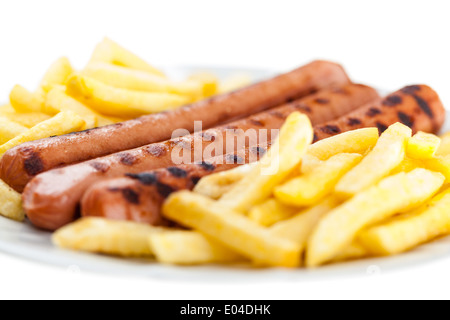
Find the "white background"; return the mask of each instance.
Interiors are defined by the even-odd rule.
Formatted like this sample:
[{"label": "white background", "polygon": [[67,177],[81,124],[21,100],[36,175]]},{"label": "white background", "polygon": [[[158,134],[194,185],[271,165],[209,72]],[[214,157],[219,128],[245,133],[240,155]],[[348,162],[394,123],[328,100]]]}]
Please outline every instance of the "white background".
[{"label": "white background", "polygon": [[[50,63],[61,55],[67,55],[77,67],[83,67],[96,43],[108,36],[141,55],[154,65],[196,64],[259,67],[280,70],[288,70],[318,57],[341,62],[355,80],[390,90],[395,90],[407,84],[425,83],[438,90],[445,104],[450,108],[450,47],[449,43],[450,23],[450,7],[448,1],[391,1],[253,1],[249,0],[207,1],[140,1],[134,0],[110,1],[48,1],[1,0],[0,8],[0,101],[7,100],[8,93],[14,84],[19,83],[32,89]],[[374,277],[367,275],[349,279],[324,280],[320,282],[290,283],[267,282],[256,284],[204,284],[171,282],[148,279],[120,278],[86,273],[74,274],[65,270],[37,264],[0,254],[0,298],[87,298],[202,299],[348,298],[450,298],[450,259]]]}]

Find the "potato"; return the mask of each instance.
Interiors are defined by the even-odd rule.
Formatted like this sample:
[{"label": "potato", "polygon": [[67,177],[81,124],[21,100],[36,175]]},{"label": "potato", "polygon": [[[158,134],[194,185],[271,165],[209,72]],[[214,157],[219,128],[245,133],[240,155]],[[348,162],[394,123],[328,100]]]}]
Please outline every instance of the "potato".
[{"label": "potato", "polygon": [[81,73],[84,75],[97,80],[114,87],[132,90],[148,92],[171,93],[189,97],[190,102],[200,100],[203,96],[203,85],[198,81],[191,81],[175,82],[147,72],[141,71],[104,63],[95,63],[90,65]]},{"label": "potato", "polygon": [[362,157],[360,154],[354,154],[342,153],[332,157],[324,162],[308,173],[292,179],[282,185],[276,187],[274,191],[275,197],[281,202],[287,205],[296,206],[309,206],[314,204],[333,192],[335,186],[341,177],[361,161]]},{"label": "potato", "polygon": [[104,62],[113,64],[125,67],[148,72],[156,75],[161,77],[165,77],[164,73],[156,68],[150,65],[142,59],[137,56],[110,39],[106,38],[99,44],[98,44],[93,53],[91,58],[90,63],[95,62]]},{"label": "potato", "polygon": [[149,236],[155,233],[161,232],[160,228],[138,223],[126,221],[118,221],[92,217],[85,217],[58,230],[53,234],[52,239],[53,243],[60,248],[113,255],[128,257],[149,257],[153,255],[149,242]]},{"label": "potato", "polygon": [[74,75],[69,80],[67,86],[67,93],[102,114],[120,117],[138,117],[147,114],[160,112],[178,108],[190,101],[185,96],[163,93],[149,93],[117,88],[109,86],[91,78],[79,75]]},{"label": "potato", "polygon": [[198,82],[202,84],[203,92],[203,97],[207,98],[217,94],[218,92],[218,78],[213,74],[209,72],[199,72],[193,74],[189,76],[188,80]]},{"label": "potato", "polygon": [[236,73],[226,78],[219,83],[218,93],[221,94],[232,92],[242,88],[248,86],[252,83],[252,80],[250,75],[246,73]]},{"label": "potato", "polygon": [[313,171],[313,170],[324,162],[316,157],[308,153],[303,157],[300,169],[300,173],[303,174],[307,174]]},{"label": "potato", "polygon": [[450,155],[450,132],[447,132],[447,133],[441,136],[441,142],[439,147],[435,154],[438,156],[445,156]]},{"label": "potato", "polygon": [[63,111],[72,111],[81,117],[86,123],[83,129],[88,129],[93,128],[98,126],[102,126],[107,125],[115,123],[114,122],[90,109],[86,106],[80,102],[71,97],[65,93],[64,89],[58,88],[54,88],[48,93],[45,106],[47,113],[57,113]]},{"label": "potato", "polygon": [[265,156],[254,166],[250,172],[219,200],[222,205],[239,212],[246,212],[254,205],[260,203],[268,198],[271,194],[274,188],[286,179],[289,175],[299,164],[313,138],[313,131],[308,117],[298,112],[294,112],[287,119],[281,130],[278,138]]},{"label": "potato", "polygon": [[45,96],[41,93],[33,93],[29,91],[20,85],[16,85],[12,90],[10,94],[10,102],[12,106],[16,111],[21,113],[34,112],[41,112],[44,110]]},{"label": "potato", "polygon": [[388,128],[380,137],[376,145],[370,153],[355,167],[342,177],[335,189],[336,193],[344,197],[350,197],[378,182],[387,175],[402,162],[405,156],[405,150],[408,140],[411,136],[411,129],[403,124],[397,123]]},{"label": "potato", "polygon": [[290,207],[281,203],[275,199],[269,199],[264,202],[251,208],[249,212],[248,217],[260,225],[268,227],[278,222],[286,219],[291,217],[295,214],[298,213],[299,209],[294,207]]},{"label": "potato", "polygon": [[391,255],[401,253],[409,250],[421,244],[432,240],[440,236],[446,235],[450,234],[450,189],[446,189],[421,208],[411,214],[405,216],[401,216],[390,221],[361,232],[358,237],[358,241],[367,249],[372,253],[378,255]]},{"label": "potato", "polygon": [[410,210],[418,206],[434,195],[440,188],[445,180],[442,174],[422,169],[416,169],[408,173],[401,173],[386,178],[374,186],[357,194],[351,199],[330,212],[321,220],[308,241],[306,262],[308,267],[315,267],[331,260],[351,244],[358,232],[367,227],[390,217],[397,213]]},{"label": "potato", "polygon": [[259,263],[271,266],[294,267],[298,266],[300,262],[300,247],[292,242],[288,240],[272,235],[267,229],[258,225],[241,214],[230,209],[213,200],[201,195],[187,191],[182,191],[171,195],[162,208],[165,216],[185,226],[190,227],[220,242],[227,247],[259,264]]},{"label": "potato", "polygon": [[419,132],[408,140],[406,151],[407,156],[413,159],[418,159],[420,160],[433,158],[435,154],[439,147],[441,140],[436,135],[423,132]]},{"label": "potato", "polygon": [[70,61],[66,57],[62,57],[53,63],[47,71],[42,80],[40,86],[43,91],[47,92],[51,89],[53,85],[65,85],[70,76],[74,73],[74,69],[72,67]]},{"label": "potato", "polygon": [[149,237],[151,251],[153,252],[156,257],[157,261],[168,264],[191,265],[213,263],[227,263],[241,261],[245,260],[242,257],[218,242],[205,236],[200,233],[192,231],[168,230],[151,234]]},{"label": "potato", "polygon": [[439,172],[443,174],[446,178],[447,182],[450,182],[450,156],[436,156],[436,157],[426,160],[421,160],[420,162],[421,166],[425,168],[430,170]]},{"label": "potato", "polygon": [[241,166],[235,168],[230,170],[217,173],[207,176],[201,179],[194,189],[194,192],[204,195],[216,200],[222,197],[222,195],[231,190],[236,183],[243,179],[244,176],[249,173],[256,164],[254,163]]},{"label": "potato", "polygon": [[8,150],[16,146],[25,142],[46,138],[56,135],[61,135],[76,131],[83,127],[85,123],[79,116],[72,112],[68,111],[66,112],[62,112],[52,118],[41,123],[30,129],[18,136],[12,139],[6,143],[0,146],[0,158]]},{"label": "potato", "polygon": [[3,144],[12,139],[28,130],[29,129],[25,127],[8,119],[8,118],[0,116],[0,145]]},{"label": "potato", "polygon": [[395,168],[392,170],[390,174],[393,175],[402,172],[409,172],[417,168],[423,168],[424,164],[420,160],[414,159],[408,158],[410,157],[405,157],[401,163]]},{"label": "potato", "polygon": [[25,215],[24,211],[22,207],[22,199],[21,194],[18,193],[11,188],[4,182],[0,179],[0,215],[18,221],[22,221],[25,219]]},{"label": "potato", "polygon": [[342,153],[358,153],[364,155],[371,149],[374,147],[378,140],[379,135],[377,128],[364,128],[346,132],[329,138],[324,139],[313,144],[308,149],[308,155],[313,156],[320,160],[326,160],[335,155]]},{"label": "potato", "polygon": [[37,112],[21,113],[14,111],[16,110],[11,111],[9,109],[5,110],[0,110],[0,116],[4,117],[23,126],[27,128],[31,128],[38,124],[51,118],[51,116],[41,112]]},{"label": "potato", "polygon": [[366,248],[360,244],[356,242],[354,242],[349,246],[347,247],[334,258],[333,258],[332,262],[341,262],[351,260],[361,259],[362,258],[367,257],[370,255]]}]

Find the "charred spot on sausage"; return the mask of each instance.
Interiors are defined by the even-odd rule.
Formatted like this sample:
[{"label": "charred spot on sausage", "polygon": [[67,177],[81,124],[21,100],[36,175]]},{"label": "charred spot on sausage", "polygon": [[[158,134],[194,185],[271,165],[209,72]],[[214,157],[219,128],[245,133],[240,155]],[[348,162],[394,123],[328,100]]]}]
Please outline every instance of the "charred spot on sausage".
[{"label": "charred spot on sausage", "polygon": [[200,133],[200,135],[203,139],[204,141],[213,142],[216,140],[216,137],[214,133],[205,132],[201,132],[203,133]]},{"label": "charred spot on sausage", "polygon": [[162,183],[158,181],[156,184],[156,187],[158,192],[162,197],[166,198],[175,191],[175,189],[168,185]]},{"label": "charred spot on sausage", "polygon": [[160,157],[164,156],[167,152],[166,148],[158,144],[154,144],[145,148],[144,151],[151,155],[156,157]]},{"label": "charred spot on sausage", "polygon": [[121,163],[127,166],[132,166],[135,162],[136,164],[136,157],[129,153],[125,153],[125,152],[123,153],[119,153],[116,155]]},{"label": "charred spot on sausage", "polygon": [[166,170],[173,176],[179,178],[183,178],[187,176],[187,174],[188,174],[186,170],[176,167],[170,167]]},{"label": "charred spot on sausage", "polygon": [[109,169],[109,165],[106,164],[101,162],[95,161],[91,162],[88,164],[97,171],[102,173],[106,173]]},{"label": "charred spot on sausage", "polygon": [[313,138],[313,142],[317,142],[319,139],[317,134],[315,133],[314,132]]},{"label": "charred spot on sausage", "polygon": [[388,127],[385,124],[378,122],[377,121],[376,125],[378,129],[380,135],[386,130],[387,130]]},{"label": "charred spot on sausage", "polygon": [[375,117],[377,115],[382,113],[382,111],[380,109],[373,107],[369,109],[366,113],[367,116],[370,117]]},{"label": "charred spot on sausage", "polygon": [[43,162],[38,153],[34,152],[35,151],[28,150],[24,161],[24,169],[28,175],[33,176],[34,176],[44,171],[44,166]]},{"label": "charred spot on sausage", "polygon": [[401,96],[397,95],[390,95],[382,101],[382,104],[385,106],[390,107],[394,107],[402,103],[403,100]]},{"label": "charred spot on sausage", "polygon": [[349,126],[353,126],[360,125],[362,123],[360,119],[354,118],[349,118],[347,122],[347,123]]},{"label": "charred spot on sausage", "polygon": [[318,98],[314,100],[315,103],[325,105],[323,104],[327,104],[331,101],[329,99],[323,98]]},{"label": "charred spot on sausage", "polygon": [[412,94],[416,93],[416,92],[421,90],[421,87],[417,85],[413,85],[411,86],[407,86],[402,89],[401,88],[401,93],[402,92],[406,94]]},{"label": "charred spot on sausage", "polygon": [[154,185],[157,181],[158,180],[156,175],[153,173],[142,173],[138,174],[126,174],[127,177],[137,180],[144,185]]},{"label": "charred spot on sausage", "polygon": [[214,171],[216,168],[214,164],[207,162],[204,161],[200,164],[199,165],[200,167],[207,171]]},{"label": "charred spot on sausage", "polygon": [[251,148],[251,152],[256,154],[260,156],[262,156],[266,154],[267,150],[265,148],[261,147],[257,146],[259,147],[255,147]]},{"label": "charred spot on sausage", "polygon": [[255,126],[263,127],[264,125],[264,123],[262,121],[254,119],[249,119],[249,121],[248,119],[249,123]]},{"label": "charred spot on sausage", "polygon": [[269,113],[270,115],[280,119],[284,119],[286,118],[281,112],[275,111],[269,111]]},{"label": "charred spot on sausage", "polygon": [[295,104],[295,108],[303,112],[307,113],[311,113],[312,111],[310,107],[304,104],[297,104],[296,106]]},{"label": "charred spot on sausage", "polygon": [[334,134],[339,134],[341,131],[339,127],[334,125],[327,125],[325,126],[320,128],[321,131],[327,134],[333,135]]},{"label": "charred spot on sausage", "polygon": [[192,176],[194,177],[191,177],[191,180],[194,185],[198,184],[198,183],[201,179],[201,177],[196,176]]},{"label": "charred spot on sausage", "polygon": [[233,154],[229,154],[227,155],[226,156],[226,163],[229,164],[244,164],[245,162],[245,161],[241,156]]},{"label": "charred spot on sausage", "polygon": [[432,110],[426,101],[420,97],[416,95],[413,95],[413,97],[422,111],[430,118],[433,119],[434,117],[433,111]]},{"label": "charred spot on sausage", "polygon": [[139,194],[130,188],[125,188],[121,190],[121,192],[125,200],[130,203],[138,205],[140,203]]},{"label": "charred spot on sausage", "polygon": [[407,114],[402,112],[398,112],[397,114],[400,121],[402,123],[407,126],[411,128],[413,127],[414,123],[413,119]]}]

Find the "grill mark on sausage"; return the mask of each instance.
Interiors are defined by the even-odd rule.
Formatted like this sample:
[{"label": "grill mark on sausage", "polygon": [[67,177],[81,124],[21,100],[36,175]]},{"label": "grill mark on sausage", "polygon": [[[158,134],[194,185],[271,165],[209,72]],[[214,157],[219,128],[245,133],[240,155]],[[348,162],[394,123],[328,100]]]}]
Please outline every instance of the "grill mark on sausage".
[{"label": "grill mark on sausage", "polygon": [[194,185],[198,184],[198,183],[201,179],[201,177],[196,176],[192,176],[194,177],[191,177],[191,180]]},{"label": "grill mark on sausage", "polygon": [[413,119],[407,114],[402,112],[398,112],[397,114],[400,121],[402,123],[407,126],[411,128],[413,127],[414,123]]},{"label": "grill mark on sausage", "polygon": [[200,167],[207,171],[214,171],[216,167],[215,166],[214,164],[203,161],[201,164],[199,164]]},{"label": "grill mark on sausage", "polygon": [[30,149],[25,149],[26,154],[27,154],[25,159],[24,162],[24,169],[28,175],[33,176],[34,176],[44,171],[44,166],[43,162],[38,153],[35,152]]},{"label": "grill mark on sausage", "polygon": [[139,174],[128,174],[124,175],[126,176],[133,179],[138,180],[141,184],[149,186],[157,183],[157,176],[153,173],[141,173]]},{"label": "grill mark on sausage", "polygon": [[258,156],[262,156],[266,154],[267,150],[265,148],[258,146],[259,147],[254,147],[250,149],[251,152],[257,154]]},{"label": "grill mark on sausage", "polygon": [[285,115],[284,116],[281,112],[275,111],[269,111],[269,113],[270,115],[280,119],[284,119],[286,118]]},{"label": "grill mark on sausage", "polygon": [[318,98],[314,100],[317,104],[323,104],[321,105],[327,104],[331,101],[330,100],[325,98]]},{"label": "grill mark on sausage", "polygon": [[390,95],[382,101],[383,106],[392,107],[394,107],[402,103],[403,100],[401,96],[397,95]]},{"label": "grill mark on sausage", "polygon": [[367,116],[370,117],[375,117],[377,115],[382,113],[382,111],[380,109],[373,107],[369,109],[366,113]]},{"label": "grill mark on sausage", "polygon": [[411,85],[413,86],[408,86],[400,90],[402,91],[402,92],[406,94],[410,94],[410,95],[415,93],[416,92],[421,90],[421,87],[417,85]]},{"label": "grill mark on sausage", "polygon": [[338,126],[332,125],[327,125],[325,126],[320,128],[321,131],[327,134],[338,134],[342,131],[341,130]]},{"label": "grill mark on sausage", "polygon": [[387,130],[388,127],[384,124],[380,122],[377,122],[376,125],[378,129],[380,135],[386,130]]},{"label": "grill mark on sausage", "polygon": [[102,173],[106,173],[109,169],[110,168],[109,165],[106,164],[101,162],[93,161],[95,162],[90,162],[89,165],[97,171]]},{"label": "grill mark on sausage", "polygon": [[230,154],[226,155],[226,160],[227,164],[244,164],[245,162],[244,158],[238,155],[237,155]]},{"label": "grill mark on sausage", "polygon": [[204,139],[202,140],[209,142],[213,142],[217,139],[216,138],[215,134],[207,132],[203,132],[201,134],[200,132],[200,136]]},{"label": "grill mark on sausage", "polygon": [[173,176],[179,178],[185,178],[188,174],[186,170],[176,167],[170,167],[166,170]]},{"label": "grill mark on sausage", "polygon": [[297,109],[306,113],[311,113],[312,111],[310,107],[304,104],[300,104],[302,103],[295,105],[294,107]]},{"label": "grill mark on sausage", "polygon": [[249,121],[252,125],[256,126],[260,126],[260,127],[264,126],[264,123],[262,121],[254,119],[249,119]]},{"label": "grill mark on sausage", "polygon": [[316,133],[314,133],[313,138],[313,142],[317,142],[319,139]]},{"label": "grill mark on sausage", "polygon": [[158,192],[162,197],[166,198],[176,190],[169,185],[162,183],[158,181],[157,180],[156,187]]},{"label": "grill mark on sausage", "polygon": [[420,108],[429,118],[433,119],[434,117],[433,111],[432,110],[426,101],[420,97],[414,94],[412,95]]},{"label": "grill mark on sausage", "polygon": [[126,201],[132,204],[138,205],[140,203],[139,194],[130,188],[125,188],[121,190],[122,195]]},{"label": "grill mark on sausage", "polygon": [[347,120],[347,124],[350,126],[360,125],[362,123],[360,119],[354,118],[350,118]]},{"label": "grill mark on sausage", "polygon": [[137,159],[136,157],[129,153],[123,152],[124,153],[119,153],[116,155],[121,163],[127,166],[131,166],[136,163]]},{"label": "grill mark on sausage", "polygon": [[166,155],[167,151],[163,146],[157,144],[153,144],[146,147],[144,150],[149,154],[156,157],[161,157],[165,155]]}]

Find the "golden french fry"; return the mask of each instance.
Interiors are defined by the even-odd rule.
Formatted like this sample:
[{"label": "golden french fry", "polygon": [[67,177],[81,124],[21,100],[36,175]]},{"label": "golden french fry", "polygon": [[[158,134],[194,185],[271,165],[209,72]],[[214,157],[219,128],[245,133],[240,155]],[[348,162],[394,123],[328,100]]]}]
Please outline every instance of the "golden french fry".
[{"label": "golden french fry", "polygon": [[350,197],[380,181],[384,177],[386,176],[402,162],[405,156],[405,150],[407,142],[410,137],[412,132],[410,128],[400,123],[396,123],[388,128],[380,137],[377,143],[371,152],[355,167],[342,177],[335,189],[336,193],[345,197]]},{"label": "golden french fry", "polygon": [[347,247],[334,258],[331,262],[341,262],[350,260],[354,260],[364,258],[370,256],[370,255],[366,248],[358,243],[354,242],[349,246]]},{"label": "golden french fry", "polygon": [[27,128],[31,128],[38,124],[51,118],[51,116],[44,113],[39,112],[21,113],[17,112],[14,110],[10,111],[9,108],[5,110],[0,110],[0,116],[4,117]]},{"label": "golden french fry", "polygon": [[378,255],[392,255],[407,251],[421,244],[432,240],[440,236],[446,235],[450,233],[450,188],[439,194],[428,203],[410,215],[402,216],[393,219],[393,220],[371,228],[360,233],[357,240],[365,246],[371,253]]},{"label": "golden french fry", "polygon": [[234,74],[226,78],[222,81],[219,83],[218,94],[222,94],[234,91],[250,85],[252,82],[251,76],[249,74],[245,73],[237,73],[239,74]]},{"label": "golden french fry", "polygon": [[53,234],[52,239],[53,243],[60,248],[113,255],[128,257],[147,257],[153,254],[148,240],[151,235],[155,233],[162,232],[160,228],[138,223],[126,221],[118,221],[92,217],[88,217],[79,220],[60,229]]},{"label": "golden french fry", "polygon": [[424,165],[421,161],[416,159],[412,159],[408,157],[405,157],[401,163],[394,169],[392,170],[390,174],[393,175],[402,172],[409,172],[417,168],[421,168],[425,166]]},{"label": "golden french fry", "polygon": [[163,207],[163,213],[167,217],[186,226],[193,228],[210,237],[220,242],[224,245],[239,253],[255,262],[273,266],[294,267],[298,266],[300,262],[300,250],[299,246],[286,239],[274,236],[265,228],[258,225],[244,216],[202,195],[187,191],[181,191],[170,196]]},{"label": "golden french fry", "polygon": [[78,115],[70,111],[62,112],[58,114],[54,117],[41,123],[30,129],[18,136],[12,139],[6,143],[0,146],[0,158],[8,150],[16,146],[25,142],[32,141],[56,135],[61,135],[77,131],[83,127],[85,123]]},{"label": "golden french fry", "polygon": [[353,154],[343,153],[334,156],[325,161],[310,172],[304,175],[292,179],[280,186],[277,186],[274,190],[275,197],[281,202],[287,205],[296,206],[309,206],[315,204],[329,194],[333,192],[335,186],[341,177],[361,161],[362,157],[360,154]]},{"label": "golden french fry", "polygon": [[20,85],[16,85],[12,90],[10,94],[10,102],[13,108],[18,112],[24,113],[29,112],[41,112],[44,110],[45,96],[41,92],[37,92],[33,93],[29,91]]},{"label": "golden french fry", "polygon": [[67,93],[102,114],[121,117],[137,117],[147,114],[160,112],[177,108],[185,104],[190,100],[184,96],[165,93],[152,93],[135,91],[117,88],[109,86],[91,78],[79,75],[74,75],[69,80],[67,86]]},{"label": "golden french fry", "polygon": [[210,97],[217,94],[218,92],[218,78],[213,74],[209,72],[199,72],[191,75],[188,79],[189,80],[198,82],[202,84],[203,92],[203,97],[205,98]]},{"label": "golden french fry", "polygon": [[220,243],[200,233],[193,231],[167,230],[160,232],[149,235],[150,247],[156,258],[160,262],[170,264],[191,265],[213,263],[229,263],[245,260],[241,256],[224,246]]},{"label": "golden french fry", "polygon": [[308,154],[315,157],[320,160],[326,160],[335,155],[341,153],[358,153],[364,155],[376,145],[379,135],[377,128],[364,128],[343,133],[317,142],[311,145],[308,149]]},{"label": "golden french fry", "polygon": [[22,199],[21,194],[18,193],[11,188],[4,182],[0,179],[0,215],[18,221],[23,221],[25,218],[25,214],[22,205]]},{"label": "golden french fry", "polygon": [[237,167],[233,169],[226,171],[221,172],[207,176],[201,179],[194,189],[194,192],[204,195],[216,200],[220,198],[224,194],[230,190],[234,185],[236,183],[241,180],[244,176],[250,172],[255,165],[255,163]]},{"label": "golden french fry", "polygon": [[190,97],[190,101],[197,101],[203,97],[203,85],[198,81],[191,81],[175,82],[147,72],[104,63],[94,63],[89,65],[88,65],[82,74],[114,87],[138,91],[168,93],[176,94]]},{"label": "golden french fry", "polygon": [[304,250],[307,241],[311,233],[323,216],[338,206],[341,203],[334,197],[328,197],[311,208],[305,209],[294,216],[286,220],[278,222],[268,229],[275,235],[290,240],[301,246],[302,251]]},{"label": "golden french fry", "polygon": [[419,168],[407,173],[400,173],[394,176],[387,177],[374,186],[357,194],[352,198],[326,215],[319,223],[313,232],[308,242],[307,257],[307,266],[315,267],[331,260],[352,243],[357,233],[364,228],[388,218],[397,213],[406,211],[418,206],[434,195],[440,188],[445,180],[442,174]]},{"label": "golden french fry", "polygon": [[450,132],[448,132],[440,136],[441,142],[439,147],[435,154],[438,156],[443,156],[450,155]]},{"label": "golden french fry", "polygon": [[411,158],[420,160],[433,158],[436,152],[439,148],[440,142],[441,144],[441,139],[436,135],[423,132],[419,132],[408,140],[406,151],[406,155]]},{"label": "golden french fry", "polygon": [[239,212],[245,212],[250,209],[253,205],[260,203],[270,196],[274,188],[282,182],[297,167],[311,142],[313,138],[313,132],[309,118],[299,112],[295,112],[290,115],[281,129],[279,136],[274,144],[263,158],[254,166],[250,172],[219,200],[220,204]]},{"label": "golden french fry", "polygon": [[300,171],[301,174],[307,174],[314,170],[315,168],[323,163],[323,161],[312,155],[308,153],[306,154],[305,154],[302,160]]},{"label": "golden french fry", "polygon": [[94,51],[90,61],[90,63],[95,62],[104,62],[135,69],[145,71],[157,75],[161,77],[165,77],[164,73],[154,67],[150,65],[142,59],[137,56],[110,39],[106,37],[102,42],[98,44]]},{"label": "golden french fry", "polygon": [[28,130],[29,129],[25,127],[8,119],[8,118],[0,116],[0,145],[3,144],[12,139]]},{"label": "golden french fry", "polygon": [[280,221],[287,219],[291,217],[298,212],[299,209],[285,205],[275,199],[269,199],[264,202],[251,208],[248,215],[249,219],[253,220],[260,225],[268,227]]},{"label": "golden french fry", "polygon": [[418,161],[421,165],[423,167],[430,170],[439,172],[443,174],[446,178],[448,183],[449,181],[450,183],[450,155],[448,156],[437,156],[430,159]]},{"label": "golden french fry", "polygon": [[73,74],[74,70],[71,65],[70,61],[65,57],[61,57],[53,63],[47,71],[42,80],[40,85],[42,90],[46,92],[54,85],[65,85],[71,74]]},{"label": "golden french fry", "polygon": [[47,94],[46,107],[46,111],[49,113],[55,113],[63,111],[72,111],[80,116],[86,123],[84,129],[88,129],[93,128],[97,126],[104,125],[113,124],[114,122],[90,109],[80,102],[76,100],[68,95],[60,88],[54,88]]}]

